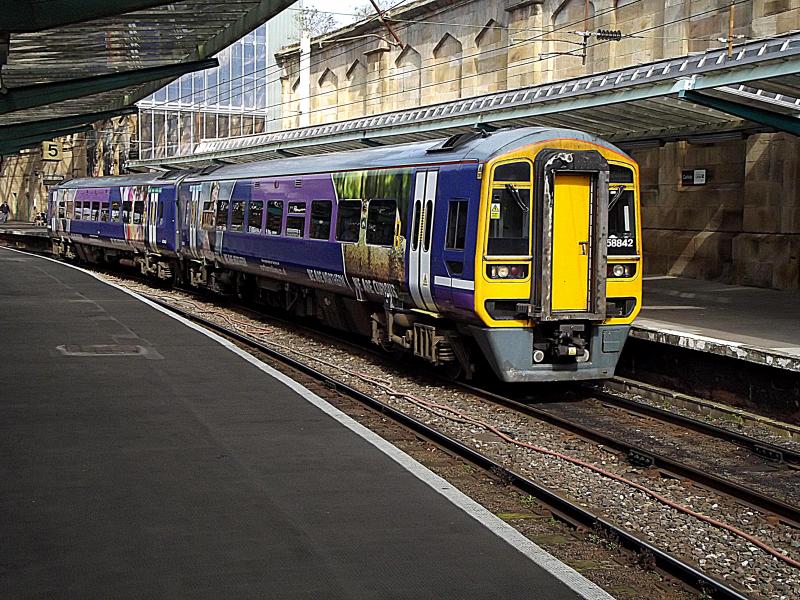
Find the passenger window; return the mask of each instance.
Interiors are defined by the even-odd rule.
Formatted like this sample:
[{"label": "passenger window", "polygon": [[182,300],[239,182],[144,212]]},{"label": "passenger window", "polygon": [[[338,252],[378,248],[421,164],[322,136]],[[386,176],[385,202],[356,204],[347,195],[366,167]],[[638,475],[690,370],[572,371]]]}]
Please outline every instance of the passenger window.
[{"label": "passenger window", "polygon": [[124,201],[122,205],[123,206],[122,213],[123,219],[123,223],[128,224],[131,222],[131,211],[132,205],[131,201]]},{"label": "passenger window", "polygon": [[332,205],[332,201],[312,201],[311,206],[311,219],[309,237],[315,239],[328,240],[330,236]]},{"label": "passenger window", "polygon": [[504,164],[497,167],[494,172],[494,181],[525,182],[530,183],[530,164],[525,161],[517,162]]},{"label": "passenger window", "polygon": [[429,252],[431,244],[433,213],[433,201],[428,200],[425,205],[425,220],[424,229],[423,252]]},{"label": "passenger window", "polygon": [[371,245],[390,246],[394,245],[395,226],[397,219],[397,208],[395,200],[371,200],[368,204],[368,210],[366,234],[366,243]]},{"label": "passenger window", "polygon": [[336,240],[343,242],[358,242],[359,238],[361,213],[362,211],[362,200],[341,200],[338,204]]},{"label": "passenger window", "polygon": [[492,190],[487,253],[491,256],[525,256],[529,254],[529,221],[530,189],[524,189],[508,184],[504,188]]},{"label": "passenger window", "polygon": [[90,219],[93,221],[98,221],[99,219],[99,203],[97,202],[92,202],[91,205]]},{"label": "passenger window", "polygon": [[144,219],[143,220],[144,210],[144,202],[136,199],[133,203],[133,224],[142,224]]},{"label": "passenger window", "polygon": [[74,219],[77,220],[81,220],[82,218],[82,202],[78,201],[77,200],[74,204],[75,208],[75,212]]},{"label": "passenger window", "polygon": [[272,235],[280,235],[282,228],[283,206],[283,201],[268,201],[267,226],[267,234]]},{"label": "passenger window", "polygon": [[106,201],[100,204],[100,222],[109,222],[109,205]]},{"label": "passenger window", "polygon": [[286,235],[289,237],[297,237],[302,238],[305,234],[306,207],[305,203],[293,202],[289,202],[286,224]]},{"label": "passenger window", "polygon": [[120,222],[120,202],[115,200],[111,202],[111,222]]},{"label": "passenger window", "polygon": [[227,220],[228,216],[229,200],[218,200],[217,204],[216,213],[215,226],[216,230],[223,231],[227,229]]},{"label": "passenger window", "polygon": [[422,210],[420,201],[416,201],[414,205],[413,228],[411,233],[412,249],[413,251],[417,251],[419,244],[419,240],[420,238],[419,233],[421,218],[421,214]]},{"label": "passenger window", "polygon": [[73,200],[67,200],[66,203],[66,218],[69,219],[73,219],[74,217],[74,208],[75,208]]},{"label": "passenger window", "polygon": [[[201,217],[201,228],[207,230],[213,230],[215,223],[215,213],[216,209],[215,204],[216,196],[213,201],[210,197],[203,202]],[[225,219],[228,218],[226,214]]]},{"label": "passenger window", "polygon": [[263,208],[263,201],[250,201],[248,208],[248,233],[260,233],[262,228]]},{"label": "passenger window", "polygon": [[158,202],[158,226],[163,226],[164,224],[164,201],[160,200]]},{"label": "passenger window", "polygon": [[450,201],[448,211],[447,231],[445,248],[453,250],[463,250],[465,246],[465,242],[467,215],[468,201],[463,200]]},{"label": "passenger window", "polygon": [[244,216],[244,201],[233,201],[231,204],[231,224],[230,231],[240,232],[243,230]]}]

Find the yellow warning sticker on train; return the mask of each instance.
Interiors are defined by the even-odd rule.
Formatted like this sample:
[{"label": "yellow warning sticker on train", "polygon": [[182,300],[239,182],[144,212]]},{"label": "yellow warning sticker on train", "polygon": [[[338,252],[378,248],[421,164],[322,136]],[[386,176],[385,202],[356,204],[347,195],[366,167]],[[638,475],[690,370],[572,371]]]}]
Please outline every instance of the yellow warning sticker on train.
[{"label": "yellow warning sticker on train", "polygon": [[500,203],[492,203],[491,205],[490,214],[490,218],[493,220],[500,219],[500,215],[501,207]]}]

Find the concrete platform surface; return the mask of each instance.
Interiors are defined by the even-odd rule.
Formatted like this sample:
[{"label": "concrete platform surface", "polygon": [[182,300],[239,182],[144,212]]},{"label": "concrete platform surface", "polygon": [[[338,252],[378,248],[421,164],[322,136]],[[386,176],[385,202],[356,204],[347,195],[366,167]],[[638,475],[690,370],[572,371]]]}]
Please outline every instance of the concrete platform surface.
[{"label": "concrete platform surface", "polygon": [[0,234],[30,236],[45,237],[49,237],[49,229],[46,227],[35,225],[29,222],[13,221],[8,221],[10,222],[0,224]]},{"label": "concrete platform surface", "polygon": [[800,293],[742,286],[736,286],[672,276],[645,277],[643,308],[632,329],[630,336],[723,355],[752,362],[800,372]]},{"label": "concrete platform surface", "polygon": [[0,598],[342,598],[572,599],[610,597],[414,461],[297,384],[237,349],[82,271],[45,259],[0,248],[0,342],[3,351],[0,385]]}]

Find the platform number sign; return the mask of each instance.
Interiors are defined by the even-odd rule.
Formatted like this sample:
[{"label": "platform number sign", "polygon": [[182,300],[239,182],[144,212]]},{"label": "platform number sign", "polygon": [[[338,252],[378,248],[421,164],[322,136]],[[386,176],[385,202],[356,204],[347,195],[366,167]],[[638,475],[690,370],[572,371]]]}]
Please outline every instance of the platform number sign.
[{"label": "platform number sign", "polygon": [[46,161],[61,161],[63,158],[63,151],[62,144],[57,141],[46,141],[42,143],[42,158]]}]

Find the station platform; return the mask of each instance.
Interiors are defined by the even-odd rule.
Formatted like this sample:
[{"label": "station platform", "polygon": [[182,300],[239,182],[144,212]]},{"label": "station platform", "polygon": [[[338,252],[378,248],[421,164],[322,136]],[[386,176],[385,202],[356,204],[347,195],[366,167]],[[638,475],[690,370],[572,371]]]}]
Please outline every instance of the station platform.
[{"label": "station platform", "polygon": [[742,286],[727,285],[713,282],[670,276],[653,276],[643,278],[643,307],[631,330],[631,337],[719,355],[790,371],[800,372],[800,293]]},{"label": "station platform", "polygon": [[8,235],[47,237],[49,236],[49,231],[47,227],[40,226],[29,222],[15,221],[10,221],[5,223],[0,223],[0,233]]},{"label": "station platform", "polygon": [[610,597],[444,481],[295,382],[227,342],[81,270],[40,257],[0,248],[0,339],[2,343],[2,378],[0,382],[0,529],[0,596],[11,598],[389,598],[498,598],[597,599]]}]

